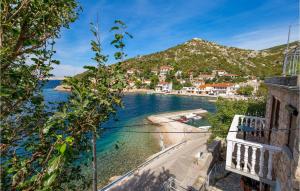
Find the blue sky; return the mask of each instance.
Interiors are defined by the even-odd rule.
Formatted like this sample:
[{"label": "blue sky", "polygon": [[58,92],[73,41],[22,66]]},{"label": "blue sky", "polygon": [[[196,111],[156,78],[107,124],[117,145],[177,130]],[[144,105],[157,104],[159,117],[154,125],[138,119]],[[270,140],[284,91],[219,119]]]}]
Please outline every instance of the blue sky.
[{"label": "blue sky", "polygon": [[[98,14],[100,22],[101,37],[104,53],[112,56],[114,49],[109,43],[112,39],[112,35],[109,31],[115,19],[122,19],[128,25],[128,31],[135,37],[127,42],[125,50],[129,58],[139,55],[143,55],[163,50],[181,43],[196,37],[215,42],[224,45],[242,48],[259,50],[280,44],[286,43],[287,39],[288,26],[298,24],[299,4],[298,0],[184,0],[79,0],[83,9],[77,21],[71,24],[70,29],[62,29],[61,38],[57,39],[56,48],[57,53],[55,58],[60,60],[61,64],[55,67],[53,71],[54,75],[59,77],[73,75],[83,71],[82,67],[85,65],[93,65],[91,58],[93,54],[90,49],[90,41],[93,37],[90,32],[89,27],[89,22],[95,22]],[[292,40],[299,39],[299,31],[295,25],[292,31]],[[109,63],[114,63],[114,59],[110,58]]]}]

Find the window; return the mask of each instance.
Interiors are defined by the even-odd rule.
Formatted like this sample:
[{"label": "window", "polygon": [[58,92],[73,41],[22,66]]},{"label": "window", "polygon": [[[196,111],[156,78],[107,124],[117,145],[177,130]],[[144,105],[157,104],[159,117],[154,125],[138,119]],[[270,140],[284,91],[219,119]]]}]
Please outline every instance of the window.
[{"label": "window", "polygon": [[274,97],[273,96],[272,104],[272,108],[271,121],[270,126],[271,124],[270,128],[278,128],[279,126],[279,119],[280,105],[280,101]]},{"label": "window", "polygon": [[280,105],[280,101],[273,96],[272,100],[272,104],[271,115],[270,125],[269,129],[270,129],[268,137],[268,143],[270,143],[271,139],[271,135],[273,127],[274,128],[278,128],[279,126],[279,117]]},{"label": "window", "polygon": [[287,108],[289,112],[289,119],[288,130],[288,134],[287,147],[289,147],[292,152],[293,150],[293,149],[296,131],[296,122],[298,113],[297,109],[290,105],[288,105]]}]

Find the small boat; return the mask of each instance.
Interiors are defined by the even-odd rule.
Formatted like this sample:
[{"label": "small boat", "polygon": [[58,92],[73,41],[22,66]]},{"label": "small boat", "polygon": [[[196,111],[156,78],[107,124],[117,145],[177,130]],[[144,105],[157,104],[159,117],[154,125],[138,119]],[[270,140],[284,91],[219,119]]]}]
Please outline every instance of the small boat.
[{"label": "small boat", "polygon": [[192,118],[196,117],[197,115],[193,113],[189,114],[188,113],[185,117],[189,119]]},{"label": "small boat", "polygon": [[192,118],[195,120],[199,120],[203,118],[200,116],[196,116]]}]

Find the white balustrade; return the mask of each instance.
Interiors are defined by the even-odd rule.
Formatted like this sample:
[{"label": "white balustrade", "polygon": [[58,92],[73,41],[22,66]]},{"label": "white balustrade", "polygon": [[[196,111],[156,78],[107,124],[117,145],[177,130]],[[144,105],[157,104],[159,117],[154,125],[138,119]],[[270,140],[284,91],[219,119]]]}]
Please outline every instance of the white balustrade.
[{"label": "white balustrade", "polygon": [[255,147],[253,147],[252,150],[252,156],[251,167],[250,172],[251,174],[255,174],[255,170],[256,160],[256,152],[257,148]]},{"label": "white balustrade", "polygon": [[260,149],[260,153],[259,168],[259,176],[262,177],[263,176],[263,172],[264,158],[265,149],[263,148]]},{"label": "white balustrade", "polygon": [[237,143],[237,163],[236,167],[239,171],[240,169],[240,165],[241,151],[241,144]]},{"label": "white balustrade", "polygon": [[[256,129],[258,133],[254,133],[255,136],[262,136],[262,131],[265,127],[265,118],[254,117],[248,116],[236,115],[233,119],[227,138],[227,145],[226,168],[227,170],[231,170],[234,172],[240,171],[244,175],[248,176],[252,178],[257,176],[257,179],[263,178],[267,179],[272,180],[273,160],[273,154],[282,151],[280,147],[264,144],[249,141],[237,138],[238,125],[248,125]],[[245,166],[241,167],[242,162]],[[265,156],[266,151],[268,155]],[[257,156],[259,153],[259,157]],[[231,165],[234,163],[235,165]]]},{"label": "white balustrade", "polygon": [[248,150],[249,146],[247,145],[245,145],[244,161],[244,163],[243,171],[245,172],[248,172],[248,167],[247,169],[248,161]]}]

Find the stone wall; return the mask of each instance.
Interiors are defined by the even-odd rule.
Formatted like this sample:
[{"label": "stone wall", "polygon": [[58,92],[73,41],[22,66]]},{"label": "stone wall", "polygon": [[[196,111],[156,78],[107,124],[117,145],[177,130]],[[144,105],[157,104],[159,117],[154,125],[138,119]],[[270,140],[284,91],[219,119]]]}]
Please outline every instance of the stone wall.
[{"label": "stone wall", "polygon": [[299,190],[300,176],[299,144],[300,134],[299,128],[300,124],[300,114],[297,115],[296,124],[292,132],[295,134],[295,139],[291,141],[293,141],[293,150],[286,146],[288,141],[288,131],[283,129],[289,129],[289,113],[286,107],[287,105],[291,105],[296,108],[299,113],[299,90],[295,89],[291,89],[286,86],[271,84],[267,84],[269,89],[268,94],[268,98],[266,108],[266,129],[270,128],[272,109],[272,101],[273,96],[280,101],[279,120],[279,128],[277,129],[272,128],[272,134],[271,132],[270,142],[268,142],[269,138],[269,132],[266,132],[266,134],[264,142],[268,144],[279,146],[283,148],[283,152],[275,156],[273,162],[273,166],[274,174],[279,182],[280,180],[281,190]]}]

